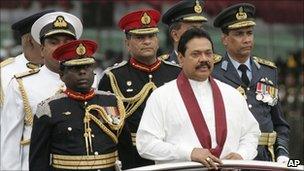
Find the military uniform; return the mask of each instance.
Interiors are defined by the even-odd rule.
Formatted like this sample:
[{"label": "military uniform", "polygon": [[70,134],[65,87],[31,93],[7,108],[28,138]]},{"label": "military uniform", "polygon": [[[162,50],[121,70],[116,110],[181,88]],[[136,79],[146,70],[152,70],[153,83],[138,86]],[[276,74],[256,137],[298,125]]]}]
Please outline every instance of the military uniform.
[{"label": "military uniform", "polygon": [[[195,22],[195,23],[199,22],[203,23],[207,22],[207,18],[205,17],[204,4],[205,6],[204,1],[198,0],[182,0],[171,7],[163,14],[162,18],[162,22],[170,27],[175,23],[180,22],[190,23]],[[169,55],[164,59],[166,60],[174,63],[178,63],[177,52],[174,50],[172,50]]]},{"label": "military uniform", "polygon": [[[169,62],[163,61],[156,57],[155,63],[148,66],[136,60],[134,56],[127,61],[125,61],[106,70],[104,76],[100,81],[99,86],[99,90],[110,91],[123,99],[126,109],[126,131],[122,133],[119,142],[119,158],[122,163],[122,169],[125,169],[154,164],[154,161],[144,159],[139,156],[135,144],[136,134],[146,101],[152,91],[165,83],[176,78],[180,72],[180,68],[176,65]],[[146,34],[154,34],[158,31],[157,24],[161,14],[155,10],[142,10],[129,13],[122,18],[119,23],[120,28],[126,33],[139,35]]]},{"label": "military uniform", "polygon": [[[13,58],[9,58],[2,62],[1,63],[1,76],[0,89],[1,93],[0,100],[0,106],[1,106],[4,100],[6,89],[8,85],[10,80],[13,78],[14,74],[24,72],[30,69],[34,69],[40,67],[40,65],[34,64],[27,60],[23,53]],[[40,12],[27,17],[11,25],[12,30],[14,31],[21,37],[26,34],[30,33],[31,27],[36,20],[45,14],[52,12],[54,12],[54,10],[45,10],[47,11]]]},{"label": "military uniform", "polygon": [[[117,149],[116,151],[117,136],[123,123],[118,125],[105,118],[120,116],[123,118],[124,109],[117,107],[119,102],[114,95],[109,93],[96,91],[91,99],[81,100],[70,97],[65,93],[61,93],[39,104],[34,120],[31,142],[30,153],[30,170],[72,170],[82,169],[89,170],[98,169],[107,171],[114,170],[114,165],[117,158]],[[86,127],[84,121],[87,117],[89,121],[89,128]],[[87,133],[91,137],[85,138],[83,135]],[[51,154],[51,165],[49,163]],[[87,129],[91,129],[89,134]],[[98,112],[103,110],[107,112]],[[122,101],[121,106],[123,107]]]},{"label": "military uniform", "polygon": [[[117,158],[116,144],[118,143],[118,137],[124,125],[125,109],[122,101],[113,94],[94,90],[91,85],[87,85],[85,92],[76,92],[75,89],[79,83],[71,83],[66,79],[85,79],[93,85],[93,69],[88,68],[84,73],[82,68],[76,68],[83,65],[91,68],[95,62],[93,55],[97,49],[97,44],[90,40],[75,40],[58,47],[53,53],[53,58],[60,62],[62,74],[67,87],[64,91],[40,103],[34,118],[33,128],[31,138],[29,165],[29,170],[101,170],[110,171],[115,170],[115,165]],[[72,76],[67,74],[73,72]],[[74,77],[78,74],[82,76]]]},{"label": "military uniform", "polygon": [[[216,78],[230,85],[238,90],[246,98],[249,109],[259,123],[259,126],[262,134],[259,140],[258,153],[256,160],[275,161],[281,156],[285,157],[288,156],[289,126],[284,117],[278,96],[278,75],[276,66],[272,62],[258,57],[250,56],[245,63],[240,63],[233,59],[228,51],[224,57],[218,57],[215,61],[214,69],[212,75]],[[229,7],[221,12],[216,18],[214,22],[214,27],[221,27],[223,30],[236,29],[244,27],[254,26],[255,24],[253,17],[254,15],[255,7],[250,4],[242,3],[244,4],[239,4]],[[241,73],[241,65],[246,66],[246,71]]]},{"label": "military uniform", "polygon": [[[4,102],[1,121],[1,170],[28,170],[28,163],[30,136],[32,128],[33,116],[36,111],[37,104],[53,95],[60,90],[61,90],[64,85],[58,74],[54,73],[45,66],[44,66],[39,69],[30,70],[23,73],[16,74],[10,83],[7,89],[7,93]],[[55,12],[46,14],[38,19],[33,25],[31,31],[35,33],[35,35],[31,34],[35,40],[40,43],[40,38],[48,33],[47,37],[57,33],[66,34],[65,32],[70,31],[75,34],[75,38],[82,33],[82,25],[79,19],[75,16],[73,16],[64,12]],[[48,29],[44,28],[43,33],[41,31],[42,27],[50,24],[53,25],[53,21],[57,21],[58,16],[64,17],[69,21],[78,19],[79,22],[68,22],[70,27],[64,30],[55,27],[51,27]],[[79,24],[81,24],[81,29],[75,31]],[[38,25],[41,29],[37,29]],[[53,32],[46,32],[51,31]]]}]

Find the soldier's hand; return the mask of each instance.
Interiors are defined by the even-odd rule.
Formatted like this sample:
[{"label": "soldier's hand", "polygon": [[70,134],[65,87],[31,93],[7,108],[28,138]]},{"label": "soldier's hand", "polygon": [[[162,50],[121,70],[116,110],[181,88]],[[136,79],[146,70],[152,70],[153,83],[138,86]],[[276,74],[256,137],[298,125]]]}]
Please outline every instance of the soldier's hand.
[{"label": "soldier's hand", "polygon": [[237,153],[232,152],[230,153],[226,156],[222,159],[233,160],[243,160],[242,156]]},{"label": "soldier's hand", "polygon": [[222,165],[222,163],[220,159],[211,154],[211,153],[208,149],[200,148],[194,148],[192,151],[191,156],[191,160],[194,161],[202,163],[205,166],[209,169],[215,169],[217,170],[219,165]]}]

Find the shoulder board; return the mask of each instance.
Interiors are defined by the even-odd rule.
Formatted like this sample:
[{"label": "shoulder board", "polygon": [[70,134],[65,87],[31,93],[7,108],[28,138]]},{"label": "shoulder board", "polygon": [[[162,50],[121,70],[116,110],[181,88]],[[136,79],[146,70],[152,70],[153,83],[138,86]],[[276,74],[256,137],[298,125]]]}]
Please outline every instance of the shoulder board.
[{"label": "shoulder board", "polygon": [[170,55],[168,54],[162,54],[164,55],[160,55],[158,58],[158,59],[163,60],[167,60],[168,59]]},{"label": "shoulder board", "polygon": [[254,56],[253,59],[254,60],[259,63],[273,68],[277,68],[274,62],[264,59]]},{"label": "shoulder board", "polygon": [[116,63],[112,66],[107,68],[106,71],[108,71],[114,69],[119,68],[127,64],[127,61],[123,60],[125,61],[119,62],[121,63]]},{"label": "shoulder board", "polygon": [[14,59],[16,58],[12,57],[10,58],[9,58],[1,62],[0,65],[1,68],[14,62],[16,60]]},{"label": "shoulder board", "polygon": [[162,60],[163,63],[169,65],[177,67],[181,67],[179,64],[171,62],[164,60]]},{"label": "shoulder board", "polygon": [[217,63],[221,61],[222,60],[222,56],[218,54],[214,54],[213,57],[214,63]]},{"label": "shoulder board", "polygon": [[18,79],[18,78],[22,78],[28,76],[29,76],[37,73],[41,70],[37,68],[38,69],[33,69],[20,73],[14,75],[14,77]]}]

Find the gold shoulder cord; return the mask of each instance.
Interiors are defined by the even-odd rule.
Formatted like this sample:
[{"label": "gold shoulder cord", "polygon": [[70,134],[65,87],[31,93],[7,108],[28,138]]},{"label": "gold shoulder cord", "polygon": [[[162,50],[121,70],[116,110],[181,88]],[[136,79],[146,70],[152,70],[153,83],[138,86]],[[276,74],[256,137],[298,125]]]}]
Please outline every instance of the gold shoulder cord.
[{"label": "gold shoulder cord", "polygon": [[[85,133],[84,134],[86,146],[87,155],[89,155],[89,149],[92,153],[93,151],[91,135],[90,121],[93,120],[99,127],[105,133],[116,143],[118,143],[118,137],[123,127],[126,114],[125,113],[125,109],[123,103],[121,99],[117,98],[117,105],[119,112],[120,115],[119,120],[120,121],[118,124],[114,124],[112,118],[107,113],[103,107],[98,105],[91,105],[86,108],[84,120]],[[92,114],[90,112],[91,110],[95,110],[102,118],[107,124],[110,128],[109,130],[98,118],[97,118]],[[111,130],[116,131],[116,135],[111,131]]]},{"label": "gold shoulder cord", "polygon": [[[24,108],[25,115],[24,119],[25,125],[30,126],[32,126],[33,122],[33,117],[32,110],[30,106],[27,94],[24,87],[23,82],[21,78],[16,78],[17,81],[19,85],[19,89],[22,97]],[[26,145],[30,143],[30,139],[24,140],[23,138],[20,143],[22,145]]]},{"label": "gold shoulder cord", "polygon": [[127,118],[134,113],[137,108],[142,104],[148,95],[150,91],[150,90],[154,90],[157,88],[155,84],[151,81],[150,81],[144,85],[144,86],[139,93],[132,97],[128,98],[124,97],[120,90],[118,86],[117,81],[113,73],[112,72],[108,72],[107,75],[109,76],[112,89],[114,94],[118,96],[123,102],[127,103],[126,110],[126,118]]},{"label": "gold shoulder cord", "polygon": [[0,82],[0,107],[2,107],[4,102],[4,92],[2,86],[2,82]]}]

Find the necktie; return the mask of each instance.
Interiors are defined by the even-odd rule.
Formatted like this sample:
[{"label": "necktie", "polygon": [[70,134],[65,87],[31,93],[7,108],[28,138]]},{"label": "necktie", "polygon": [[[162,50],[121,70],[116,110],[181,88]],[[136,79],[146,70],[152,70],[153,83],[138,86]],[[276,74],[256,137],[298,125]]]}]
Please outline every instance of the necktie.
[{"label": "necktie", "polygon": [[246,72],[248,68],[247,67],[245,64],[241,64],[238,68],[238,70],[240,70],[242,72],[241,79],[243,83],[247,86],[249,86],[249,84],[250,82]]}]

